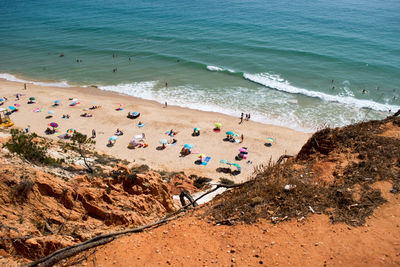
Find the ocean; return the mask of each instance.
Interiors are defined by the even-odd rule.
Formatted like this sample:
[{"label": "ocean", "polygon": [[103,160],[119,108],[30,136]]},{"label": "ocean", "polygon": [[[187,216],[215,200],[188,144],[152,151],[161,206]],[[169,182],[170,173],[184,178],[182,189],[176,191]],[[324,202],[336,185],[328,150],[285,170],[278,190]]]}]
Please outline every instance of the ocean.
[{"label": "ocean", "polygon": [[303,131],[311,132],[326,126],[335,127],[365,120],[384,118],[400,108],[400,1],[357,0],[317,1],[205,0],[196,1],[124,0],[55,0],[1,0],[0,5],[0,78],[46,85],[67,87],[72,85],[89,86],[96,85],[100,89],[118,92],[163,103],[239,116],[241,112],[250,113],[253,120],[284,126]]}]

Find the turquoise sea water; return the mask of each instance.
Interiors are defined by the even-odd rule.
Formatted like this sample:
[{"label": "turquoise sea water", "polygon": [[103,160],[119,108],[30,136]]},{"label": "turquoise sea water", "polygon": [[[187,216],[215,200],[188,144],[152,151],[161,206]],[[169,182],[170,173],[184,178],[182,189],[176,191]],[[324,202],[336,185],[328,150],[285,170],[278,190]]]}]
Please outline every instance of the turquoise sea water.
[{"label": "turquoise sea water", "polygon": [[100,88],[187,107],[238,115],[242,112],[251,113],[252,119],[308,131],[325,125],[339,126],[362,120],[383,118],[400,107],[400,0],[381,1],[373,0],[270,1],[216,0],[193,1],[85,0],[35,0],[1,0],[0,5],[0,78],[35,81],[46,80],[61,86],[76,85],[96,85]]}]

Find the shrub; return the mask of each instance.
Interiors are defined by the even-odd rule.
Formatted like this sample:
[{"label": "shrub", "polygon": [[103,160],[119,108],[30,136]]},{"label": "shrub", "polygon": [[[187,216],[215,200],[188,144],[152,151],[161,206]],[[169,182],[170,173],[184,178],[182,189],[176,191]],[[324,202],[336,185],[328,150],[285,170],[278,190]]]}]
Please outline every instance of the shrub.
[{"label": "shrub", "polygon": [[26,199],[30,191],[31,193],[34,183],[33,181],[27,178],[22,179],[17,185],[14,186],[14,193],[17,198],[22,199]]},{"label": "shrub", "polygon": [[35,133],[27,134],[21,130],[15,129],[11,129],[11,135],[12,135],[11,139],[6,142],[3,146],[7,148],[10,152],[15,153],[23,157],[27,160],[33,162],[37,162],[45,164],[51,164],[60,163],[60,160],[57,160],[51,157],[47,156],[48,143],[40,139]]},{"label": "shrub", "polygon": [[230,185],[232,185],[236,183],[232,180],[226,178],[220,177],[219,180],[221,184]]}]

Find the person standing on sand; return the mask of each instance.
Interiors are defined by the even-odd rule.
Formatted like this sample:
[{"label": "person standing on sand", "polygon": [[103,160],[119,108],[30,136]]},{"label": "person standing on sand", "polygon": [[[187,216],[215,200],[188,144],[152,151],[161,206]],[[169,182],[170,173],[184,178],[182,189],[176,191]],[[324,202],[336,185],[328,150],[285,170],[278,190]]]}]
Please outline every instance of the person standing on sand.
[{"label": "person standing on sand", "polygon": [[165,106],[163,107],[167,108],[167,101],[165,101]]},{"label": "person standing on sand", "polygon": [[24,85],[24,90],[27,90],[27,87],[25,82]]},{"label": "person standing on sand", "polygon": [[96,138],[96,133],[95,129],[92,129],[92,139]]},{"label": "person standing on sand", "polygon": [[241,139],[240,143],[243,143],[244,139],[244,135],[242,133],[241,135]]},{"label": "person standing on sand", "polygon": [[[244,114],[242,111],[239,124],[241,124],[243,122],[243,118]],[[246,116],[247,116],[247,115],[246,114]]]}]

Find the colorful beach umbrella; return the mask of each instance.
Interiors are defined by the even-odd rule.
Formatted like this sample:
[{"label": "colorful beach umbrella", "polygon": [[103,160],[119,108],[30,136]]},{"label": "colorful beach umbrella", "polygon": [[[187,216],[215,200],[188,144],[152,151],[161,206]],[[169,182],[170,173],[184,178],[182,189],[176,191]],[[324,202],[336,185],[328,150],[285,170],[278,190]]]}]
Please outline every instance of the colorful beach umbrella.
[{"label": "colorful beach umbrella", "polygon": [[198,155],[198,158],[205,158],[206,156],[206,155],[202,153]]},{"label": "colorful beach umbrella", "polygon": [[168,143],[169,142],[165,139],[162,139],[158,142],[161,142],[159,143],[164,145]]},{"label": "colorful beach umbrella", "polygon": [[54,128],[57,128],[59,125],[57,123],[53,122],[52,122],[48,125]]},{"label": "colorful beach umbrella", "polygon": [[185,144],[184,147],[189,149],[193,149],[191,148],[195,147],[191,144]]},{"label": "colorful beach umbrella", "polygon": [[235,137],[239,137],[239,134],[235,133],[233,133],[232,136]]},{"label": "colorful beach umbrella", "polygon": [[4,102],[6,100],[4,98],[0,98],[0,102]]},{"label": "colorful beach umbrella", "polygon": [[67,130],[66,133],[71,134],[75,132],[75,130],[71,128]]},{"label": "colorful beach umbrella", "polygon": [[266,141],[266,143],[271,144],[275,141],[274,140],[273,138],[267,138]]},{"label": "colorful beach umbrella", "polygon": [[227,131],[226,134],[229,135],[233,135],[233,132],[231,131]]},{"label": "colorful beach umbrella", "polygon": [[220,123],[215,123],[215,127],[217,128],[221,128],[222,126],[222,124]]},{"label": "colorful beach umbrella", "polygon": [[239,149],[239,152],[247,152],[247,149],[242,147],[242,148]]},{"label": "colorful beach umbrella", "polygon": [[108,139],[111,141],[116,141],[118,137],[117,136],[113,136]]},{"label": "colorful beach umbrella", "polygon": [[194,128],[194,131],[200,131],[200,128],[196,128],[198,127]]},{"label": "colorful beach umbrella", "polygon": [[60,100],[55,100],[54,102],[55,104],[59,104],[60,102]]},{"label": "colorful beach umbrella", "polygon": [[20,107],[21,105],[17,103],[13,105],[16,107]]},{"label": "colorful beach umbrella", "polygon": [[12,111],[16,110],[17,109],[13,106],[9,106],[8,108]]},{"label": "colorful beach umbrella", "polygon": [[35,97],[31,97],[28,99],[32,101],[36,100]]}]

